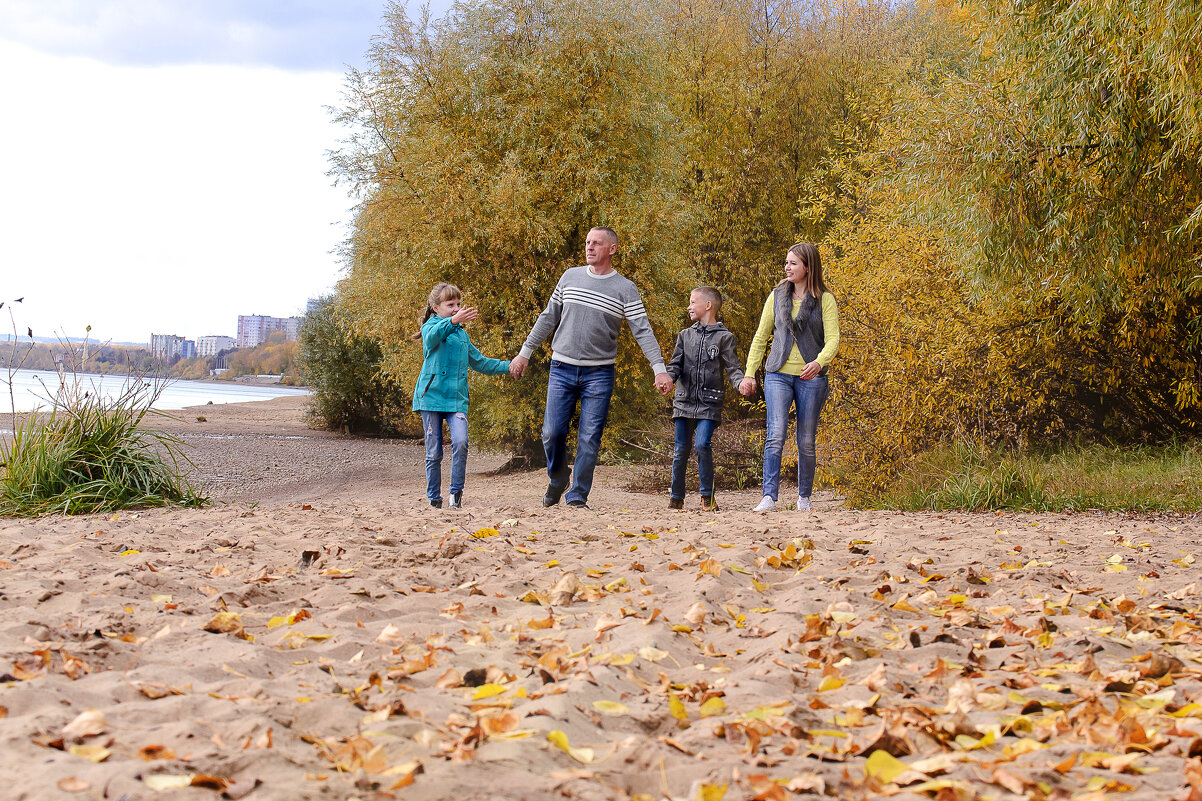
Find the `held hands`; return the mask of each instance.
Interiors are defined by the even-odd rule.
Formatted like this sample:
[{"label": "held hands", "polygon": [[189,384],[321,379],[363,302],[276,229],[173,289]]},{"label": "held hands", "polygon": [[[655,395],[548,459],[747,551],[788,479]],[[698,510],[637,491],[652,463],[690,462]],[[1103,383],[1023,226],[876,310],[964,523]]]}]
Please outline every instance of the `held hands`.
[{"label": "held hands", "polygon": [[822,368],[821,364],[815,360],[806,364],[799,376],[803,380],[809,380],[818,375]]},{"label": "held hands", "polygon": [[658,373],[655,377],[655,387],[662,395],[670,395],[674,390],[674,383],[670,376],[666,373]]},{"label": "held hands", "polygon": [[756,381],[754,377],[750,376],[746,376],[741,382],[739,386],[739,392],[745,396],[750,396],[755,392],[756,386]]},{"label": "held hands", "polygon": [[462,307],[451,316],[451,322],[457,324],[462,324],[478,318],[478,310],[474,307]]},{"label": "held hands", "polygon": [[523,377],[527,371],[529,364],[528,359],[518,355],[511,360],[509,370],[512,377],[517,378]]}]

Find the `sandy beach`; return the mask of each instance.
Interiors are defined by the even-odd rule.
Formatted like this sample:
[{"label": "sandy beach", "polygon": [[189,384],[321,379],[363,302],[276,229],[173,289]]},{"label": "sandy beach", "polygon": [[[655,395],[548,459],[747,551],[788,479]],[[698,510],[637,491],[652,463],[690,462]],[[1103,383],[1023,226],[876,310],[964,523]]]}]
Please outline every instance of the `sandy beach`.
[{"label": "sandy beach", "polygon": [[353,439],[305,428],[303,397],[187,409],[161,424],[189,444],[194,473],[214,498],[210,507],[0,522],[0,796],[11,799],[703,799],[845,798],[1202,801],[1202,631],[1200,627],[1202,524],[1198,519],[1079,515],[909,514],[847,511],[821,497],[814,512],[750,513],[759,492],[722,494],[722,511],[704,514],[694,493],[683,512],[668,512],[665,497],[626,492],[627,469],[602,467],[588,510],[542,509],[543,472],[490,476],[504,456],[472,454],[463,510],[432,510],[424,499],[423,451],[419,442]]}]

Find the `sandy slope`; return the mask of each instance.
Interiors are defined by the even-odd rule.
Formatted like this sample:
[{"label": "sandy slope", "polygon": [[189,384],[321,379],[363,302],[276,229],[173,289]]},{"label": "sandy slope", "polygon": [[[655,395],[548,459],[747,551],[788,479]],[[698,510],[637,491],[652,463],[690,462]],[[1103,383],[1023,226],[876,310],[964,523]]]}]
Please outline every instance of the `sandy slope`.
[{"label": "sandy slope", "polygon": [[[196,470],[218,490],[212,508],[0,522],[1,780],[9,798],[409,798],[718,798],[818,797],[1184,799],[1202,748],[1199,696],[1202,641],[1197,625],[1199,522],[1105,517],[880,514],[839,511],[750,513],[754,495],[727,496],[721,513],[667,512],[663,498],[623,493],[619,471],[603,470],[591,511],[541,508],[542,475],[485,476],[498,459],[473,459],[463,512],[425,507],[418,444],[351,440],[306,431],[292,399],[183,413],[172,427],[196,447]],[[923,772],[893,776],[885,751]],[[200,786],[156,791],[150,785],[189,781]]]}]

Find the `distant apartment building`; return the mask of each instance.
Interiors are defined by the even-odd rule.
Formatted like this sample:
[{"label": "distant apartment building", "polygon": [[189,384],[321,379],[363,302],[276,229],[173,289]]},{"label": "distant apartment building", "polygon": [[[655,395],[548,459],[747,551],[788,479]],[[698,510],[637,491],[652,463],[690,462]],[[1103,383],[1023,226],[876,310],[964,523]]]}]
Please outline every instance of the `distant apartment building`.
[{"label": "distant apartment building", "polygon": [[221,335],[210,335],[206,336],[198,337],[196,341],[196,355],[202,357],[216,356],[220,351],[235,348],[237,340],[233,337]]},{"label": "distant apartment building", "polygon": [[165,334],[151,334],[150,349],[152,357],[160,361],[169,361],[175,358],[182,357],[185,338],[181,336]]},{"label": "distant apartment building", "polygon": [[277,332],[283,332],[288,341],[295,341],[298,336],[301,318],[297,317],[282,318],[256,315],[238,315],[238,326],[237,347],[242,348],[255,347],[268,341],[271,334]]},{"label": "distant apartment building", "polygon": [[196,342],[192,340],[184,340],[181,346],[181,357],[184,359],[188,359],[195,358],[197,354]]}]

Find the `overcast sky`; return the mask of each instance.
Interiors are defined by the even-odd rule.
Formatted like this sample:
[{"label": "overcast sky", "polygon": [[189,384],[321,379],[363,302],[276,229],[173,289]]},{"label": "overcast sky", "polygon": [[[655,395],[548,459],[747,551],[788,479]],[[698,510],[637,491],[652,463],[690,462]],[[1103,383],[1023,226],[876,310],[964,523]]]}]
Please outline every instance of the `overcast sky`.
[{"label": "overcast sky", "polygon": [[[195,337],[210,334],[235,335],[237,314],[293,315],[303,311],[306,299],[330,291],[342,269],[332,251],[345,237],[353,201],[329,178],[327,153],[343,134],[326,109],[338,105],[347,66],[360,66],[385,9],[385,0],[0,0],[0,197],[0,300],[26,299],[15,307],[19,332],[77,337],[91,324],[95,340],[146,342],[152,332]],[[9,331],[8,303],[0,317]]]}]

